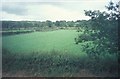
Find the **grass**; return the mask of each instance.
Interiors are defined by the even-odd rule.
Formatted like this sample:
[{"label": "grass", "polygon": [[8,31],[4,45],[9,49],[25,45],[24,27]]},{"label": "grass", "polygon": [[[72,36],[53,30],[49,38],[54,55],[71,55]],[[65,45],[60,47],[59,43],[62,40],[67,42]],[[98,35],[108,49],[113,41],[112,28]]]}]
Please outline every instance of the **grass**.
[{"label": "grass", "polygon": [[74,51],[74,54],[78,54],[82,53],[81,50],[80,45],[76,45],[74,41],[74,39],[77,35],[77,32],[74,30],[58,30],[56,31],[40,32],[36,32],[28,34],[15,35],[11,36],[3,36],[2,40],[3,48],[5,48],[9,50],[9,51],[16,52],[30,52],[28,53],[32,52],[45,51],[45,52],[48,51],[55,50],[63,52],[68,52],[73,53]]},{"label": "grass", "polygon": [[[81,64],[84,62],[78,63],[81,61],[82,61],[83,56],[79,57],[78,55],[71,55],[67,53],[64,53],[64,54],[57,51],[52,51],[48,53],[49,52],[34,52],[30,54],[22,53],[16,54],[11,53],[8,51],[2,50],[4,51],[3,58],[3,72],[13,73],[14,74],[18,72],[16,71],[20,71],[24,70],[32,76],[67,76],[63,73],[69,73],[68,77],[69,76],[71,75],[69,74],[73,74],[79,72],[82,66]],[[85,58],[85,55],[84,56]],[[80,59],[82,60],[79,60]]]},{"label": "grass", "polygon": [[[118,75],[117,70],[117,59],[115,55],[112,55],[114,56],[108,54],[104,57],[101,56],[101,60],[97,61],[98,60],[92,60],[86,55],[77,55],[69,54],[69,52],[63,53],[62,53],[58,51],[53,51],[55,50],[48,52],[33,52],[29,54],[27,53],[13,53],[8,51],[4,49],[3,50],[3,59],[2,63],[3,67],[3,75],[4,77],[8,76],[12,76],[16,77],[20,75],[22,76],[21,77],[25,76],[40,77],[94,77],[98,76],[103,77],[116,77]],[[21,70],[23,74],[21,75],[21,73],[17,74],[16,73],[20,72]]]},{"label": "grass", "polygon": [[42,76],[48,77],[52,77],[52,76],[56,77],[60,76],[63,77],[67,76],[68,77],[72,76],[73,77],[77,77],[89,76],[87,77],[94,76],[117,76],[117,68],[116,66],[118,65],[117,61],[117,57],[116,55],[104,54],[104,56],[100,56],[100,60],[90,59],[90,58],[87,54],[82,51],[82,49],[81,45],[85,44],[87,43],[82,43],[77,45],[75,44],[74,39],[78,34],[75,30],[56,30],[58,31],[39,32],[35,32],[27,34],[14,35],[8,36],[3,36],[2,40],[3,48],[2,53],[3,61],[2,66],[3,64],[3,76],[17,76],[21,74],[23,74],[20,76],[39,76],[44,77]]}]

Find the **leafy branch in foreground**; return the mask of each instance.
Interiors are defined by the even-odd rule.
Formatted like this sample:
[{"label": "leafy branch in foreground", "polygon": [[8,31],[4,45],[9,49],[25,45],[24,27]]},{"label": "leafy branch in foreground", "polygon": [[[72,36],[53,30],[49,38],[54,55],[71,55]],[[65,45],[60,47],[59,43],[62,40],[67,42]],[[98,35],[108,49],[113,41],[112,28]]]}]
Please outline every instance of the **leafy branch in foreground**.
[{"label": "leafy branch in foreground", "polygon": [[[119,7],[117,3],[115,6],[113,2],[110,2],[106,8],[108,9],[109,13],[105,12],[106,11],[102,12],[101,12],[98,10],[90,11],[92,10],[86,11],[85,9],[85,15],[91,17],[90,21],[89,19],[91,25],[93,26],[87,26],[84,30],[83,34],[76,38],[77,40],[78,41],[74,40],[77,42],[76,44],[83,42],[90,41],[92,41],[92,43],[88,43],[84,45],[83,46],[83,51],[84,51],[90,56],[93,58],[100,58],[98,57],[102,54],[104,54],[104,55],[108,53],[110,54],[117,53],[118,47],[118,19],[120,16],[120,12],[118,10]],[[83,40],[85,41],[82,41]]]}]

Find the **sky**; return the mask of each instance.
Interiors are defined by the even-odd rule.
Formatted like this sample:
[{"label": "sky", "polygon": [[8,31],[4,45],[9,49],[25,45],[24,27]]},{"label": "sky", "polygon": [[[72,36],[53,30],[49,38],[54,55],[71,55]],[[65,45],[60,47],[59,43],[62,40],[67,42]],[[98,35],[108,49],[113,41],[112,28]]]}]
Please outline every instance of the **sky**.
[{"label": "sky", "polygon": [[[1,14],[0,19],[3,20],[7,20],[20,21],[24,20],[24,21],[28,20],[29,21],[44,21],[48,20],[55,21],[59,20],[57,21],[63,20],[70,21],[83,20],[87,20],[91,18],[87,16],[85,16],[84,11],[85,10],[96,10],[105,11],[106,9],[105,10],[105,5],[107,5],[111,0],[2,0],[2,6],[0,6],[1,10],[0,11]],[[120,0],[112,0],[112,1],[116,3]]]}]

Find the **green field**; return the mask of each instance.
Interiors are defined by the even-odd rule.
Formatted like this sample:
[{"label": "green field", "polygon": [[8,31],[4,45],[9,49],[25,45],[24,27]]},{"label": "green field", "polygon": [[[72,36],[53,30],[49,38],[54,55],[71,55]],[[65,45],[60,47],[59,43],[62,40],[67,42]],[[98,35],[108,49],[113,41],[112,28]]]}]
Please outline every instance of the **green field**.
[{"label": "green field", "polygon": [[25,34],[15,35],[7,36],[3,36],[2,41],[3,39],[3,48],[10,50],[8,51],[17,52],[26,52],[28,53],[33,52],[46,51],[50,51],[54,50],[56,51],[67,52],[77,54],[83,53],[81,51],[80,45],[76,45],[74,39],[78,34],[76,31],[77,30],[56,30],[56,31],[40,32],[36,32]]},{"label": "green field", "polygon": [[[77,30],[57,30],[55,31],[39,32],[35,32],[31,33],[11,35],[7,36],[3,36],[2,40],[3,48],[3,65],[4,65],[3,69],[3,73],[6,77],[6,72],[10,74],[10,73],[13,74],[17,73],[17,71],[21,71],[21,73],[24,69],[24,73],[30,72],[30,76],[69,76],[78,72],[80,71],[76,71],[79,69],[79,64],[83,64],[77,62],[82,62],[83,59],[85,55],[85,53],[83,53],[81,49],[81,45],[76,45],[74,39],[78,34],[76,31]],[[79,57],[81,57],[80,61],[79,58]],[[15,74],[14,76],[16,76]],[[31,70],[32,69],[34,70]],[[25,75],[26,77],[26,74]]]},{"label": "green field", "polygon": [[[35,77],[33,76],[48,77],[54,77],[52,76],[61,77],[84,77],[89,76],[87,77],[94,76],[116,76],[117,74],[117,68],[116,70],[117,63],[117,59],[116,55],[105,54],[104,57],[101,54],[100,59],[101,60],[91,59],[88,54],[82,51],[82,45],[85,44],[86,44],[86,42],[75,44],[75,37],[77,37],[80,32],[79,33],[74,30],[55,30],[57,31],[38,32],[27,33],[23,34],[19,34],[4,36],[2,38],[2,49],[3,47],[2,54],[3,76],[7,77],[8,76],[18,77],[19,76],[23,77],[24,76],[29,76]],[[107,73],[112,69],[113,72]]]}]

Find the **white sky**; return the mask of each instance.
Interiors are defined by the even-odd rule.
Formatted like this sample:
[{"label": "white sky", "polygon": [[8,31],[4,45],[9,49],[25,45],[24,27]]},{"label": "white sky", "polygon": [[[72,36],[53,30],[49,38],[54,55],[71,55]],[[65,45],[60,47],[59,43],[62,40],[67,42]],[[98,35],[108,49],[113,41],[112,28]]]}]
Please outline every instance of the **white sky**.
[{"label": "white sky", "polygon": [[[74,21],[79,20],[86,20],[90,18],[84,15],[84,10],[98,10],[103,11],[107,9],[105,9],[105,5],[107,5],[110,0],[76,0],[72,1],[68,0],[62,1],[64,0],[48,0],[50,1],[46,0],[3,0],[2,2],[2,6],[0,7],[2,10],[0,12],[3,14],[0,17],[1,20],[13,20],[17,21],[26,20],[34,21],[32,20],[38,21],[42,21],[49,20],[53,21],[60,20]],[[118,2],[120,0],[111,0],[114,2]]]}]

